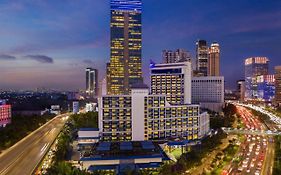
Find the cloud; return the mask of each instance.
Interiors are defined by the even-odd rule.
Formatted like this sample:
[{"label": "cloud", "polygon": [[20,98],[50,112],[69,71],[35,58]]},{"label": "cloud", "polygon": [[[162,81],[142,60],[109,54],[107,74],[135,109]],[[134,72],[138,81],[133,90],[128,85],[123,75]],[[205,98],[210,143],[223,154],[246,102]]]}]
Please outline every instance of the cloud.
[{"label": "cloud", "polygon": [[53,58],[43,55],[25,55],[27,56],[23,56],[26,58],[37,61],[37,62],[50,64],[54,63],[54,62]]},{"label": "cloud", "polygon": [[83,63],[88,64],[93,64],[95,63],[91,60],[83,60]]},{"label": "cloud", "polygon": [[0,60],[16,60],[16,57],[11,55],[1,54],[0,55]]}]

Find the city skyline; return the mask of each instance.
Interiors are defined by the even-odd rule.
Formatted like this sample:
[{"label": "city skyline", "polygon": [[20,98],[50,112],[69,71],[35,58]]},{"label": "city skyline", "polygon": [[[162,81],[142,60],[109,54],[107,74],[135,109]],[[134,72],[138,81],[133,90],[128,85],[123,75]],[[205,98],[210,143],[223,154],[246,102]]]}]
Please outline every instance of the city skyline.
[{"label": "city skyline", "polygon": [[[28,89],[40,87],[63,89],[84,89],[84,71],[86,67],[98,68],[101,73],[100,80],[105,74],[106,61],[109,62],[110,44],[109,26],[110,20],[109,1],[100,0],[94,1],[84,0],[83,2],[65,1],[61,2],[49,1],[24,1],[2,2],[0,6],[1,10],[0,21],[4,26],[0,31],[1,42],[0,65],[1,72],[0,79],[0,89]],[[226,88],[235,88],[236,80],[241,79],[244,73],[241,69],[245,58],[256,56],[267,56],[270,60],[270,72],[273,72],[273,66],[280,64],[278,50],[281,36],[279,32],[281,25],[277,20],[281,15],[278,8],[281,4],[280,2],[272,2],[266,3],[258,2],[254,4],[250,2],[237,1],[228,3],[229,7],[217,1],[211,2],[204,1],[200,2],[192,1],[188,2],[181,0],[179,5],[170,0],[163,1],[143,0],[143,69],[145,81],[148,85],[148,78],[149,60],[152,59],[156,62],[161,62],[161,53],[163,49],[170,49],[183,48],[191,51],[194,62],[197,39],[204,39],[210,43],[216,41],[220,43],[221,51],[221,65],[222,73],[226,78]],[[201,7],[200,12],[194,7]],[[232,12],[239,10],[239,14]],[[252,17],[253,13],[258,14]]]}]

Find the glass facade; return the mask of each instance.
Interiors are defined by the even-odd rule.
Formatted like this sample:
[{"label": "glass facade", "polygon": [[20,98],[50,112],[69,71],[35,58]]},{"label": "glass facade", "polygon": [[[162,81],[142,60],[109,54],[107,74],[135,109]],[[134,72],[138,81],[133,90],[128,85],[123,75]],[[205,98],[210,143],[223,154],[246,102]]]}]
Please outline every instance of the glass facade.
[{"label": "glass facade", "polygon": [[197,69],[198,73],[203,76],[207,76],[208,74],[208,51],[207,42],[204,40],[199,40],[198,42],[197,40],[196,46],[197,44],[196,53]]},{"label": "glass facade", "polygon": [[246,89],[245,94],[245,99],[248,100],[254,100],[258,98],[258,92],[257,77],[261,75],[268,75],[268,62],[269,62],[268,58],[264,57],[253,57],[245,60],[245,85]]},{"label": "glass facade", "polygon": [[142,81],[142,63],[141,59],[142,53],[142,34],[141,11],[141,5],[142,5],[140,0],[111,0],[111,22],[110,26],[111,34],[111,41],[110,62],[107,66],[107,91],[108,95],[112,95],[129,94],[131,85],[141,83]]}]

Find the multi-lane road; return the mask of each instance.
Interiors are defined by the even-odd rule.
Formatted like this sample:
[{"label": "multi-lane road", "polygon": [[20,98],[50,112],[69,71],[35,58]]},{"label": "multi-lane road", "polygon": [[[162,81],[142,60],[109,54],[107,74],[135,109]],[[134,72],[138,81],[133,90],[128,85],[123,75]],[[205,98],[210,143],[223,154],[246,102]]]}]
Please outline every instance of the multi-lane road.
[{"label": "multi-lane road", "polygon": [[[271,141],[271,137],[259,135],[255,135],[245,134],[245,140],[240,146],[240,151],[237,153],[241,160],[238,164],[233,162],[228,168],[228,174],[240,174],[242,175],[247,174],[254,175],[267,174],[271,174],[272,168],[272,164],[274,153],[274,145]],[[264,131],[268,129],[259,119],[258,117],[253,115],[251,111],[244,107],[237,106],[238,112],[240,115],[245,126],[249,130],[254,130]]]},{"label": "multi-lane road", "polygon": [[13,146],[3,152],[0,156],[0,175],[29,175],[33,172],[40,162],[59,133],[63,127],[66,121],[68,114],[63,114],[56,117],[17,143]]}]

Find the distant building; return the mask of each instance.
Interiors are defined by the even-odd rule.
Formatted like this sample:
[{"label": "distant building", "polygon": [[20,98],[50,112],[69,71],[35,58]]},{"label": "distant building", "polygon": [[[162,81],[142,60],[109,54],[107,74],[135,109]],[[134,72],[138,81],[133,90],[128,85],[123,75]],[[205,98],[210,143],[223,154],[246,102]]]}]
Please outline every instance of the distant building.
[{"label": "distant building", "polygon": [[224,104],[224,77],[220,76],[210,77],[206,76],[208,77],[193,77],[192,80],[192,104],[200,104],[201,108],[206,108],[215,111],[221,111]]},{"label": "distant building", "polygon": [[11,110],[11,105],[5,104],[7,103],[3,100],[1,100],[0,103],[0,127],[5,127],[6,125],[11,123],[11,118],[12,117]]},{"label": "distant building", "polygon": [[220,76],[220,47],[218,43],[217,42],[213,42],[215,43],[212,43],[210,48],[209,49],[208,67],[208,76]]},{"label": "distant building", "polygon": [[275,79],[274,75],[260,75],[262,76],[257,76],[257,97],[259,101],[270,102],[272,102],[274,100],[275,94]]},{"label": "distant building", "polygon": [[197,75],[203,76],[207,76],[208,74],[208,51],[209,53],[207,43],[205,40],[198,40],[196,44],[196,57],[197,69],[198,73]]},{"label": "distant building", "polygon": [[91,96],[92,97],[98,96],[98,70],[96,69],[90,68],[86,68],[86,91],[87,95]]},{"label": "distant building", "polygon": [[110,56],[110,63],[107,64],[107,94],[111,95],[130,94],[130,87],[134,84],[138,84],[143,82],[142,73],[142,60],[141,62],[142,54],[142,24],[141,20],[142,12],[142,4],[141,0],[110,0],[111,9],[110,7],[111,15],[110,29],[111,33],[110,38],[111,45]]},{"label": "distant building", "polygon": [[191,80],[191,74],[192,70],[190,62],[181,62],[181,63],[159,64],[151,64],[150,67],[150,74],[151,86],[150,84],[151,91],[150,89],[151,94],[160,95],[166,95],[167,99],[167,101],[171,104],[191,104],[191,88],[190,84]]},{"label": "distant building", "polygon": [[87,103],[85,108],[86,110],[86,112],[91,112],[96,111],[97,103]]},{"label": "distant building", "polygon": [[164,50],[162,51],[162,55],[163,63],[171,63],[186,62],[188,62],[186,61],[191,62],[191,54],[187,51],[183,49],[177,49],[176,51],[168,50]]},{"label": "distant building", "polygon": [[100,81],[99,86],[99,96],[102,96],[107,95],[107,85],[106,78],[104,78]]},{"label": "distant building", "polygon": [[275,91],[276,89],[275,96],[275,103],[280,104],[281,104],[281,66],[276,66],[275,69]]},{"label": "distant building", "polygon": [[59,115],[61,111],[60,110],[60,106],[58,105],[51,105],[50,113],[52,114]]},{"label": "distant building", "polygon": [[79,113],[79,102],[78,101],[74,101],[73,104],[73,114],[75,114]]},{"label": "distant building", "polygon": [[240,101],[244,101],[245,99],[245,80],[238,80],[237,83],[237,94]]},{"label": "distant building", "polygon": [[263,75],[268,75],[269,59],[266,57],[250,57],[252,58],[247,58],[245,61],[245,85],[246,89],[245,94],[245,100],[258,100],[257,77]]}]

